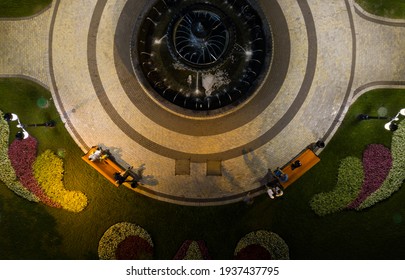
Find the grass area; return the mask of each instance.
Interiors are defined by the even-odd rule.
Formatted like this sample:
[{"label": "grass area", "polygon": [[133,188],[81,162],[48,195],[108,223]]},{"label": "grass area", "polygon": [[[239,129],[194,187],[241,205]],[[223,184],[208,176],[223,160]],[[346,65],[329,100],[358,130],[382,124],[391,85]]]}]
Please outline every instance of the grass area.
[{"label": "grass area", "polygon": [[373,14],[374,14],[385,17],[396,18],[405,18],[405,1],[403,0],[356,0],[356,2],[360,4],[365,10]]},{"label": "grass area", "polygon": [[388,200],[362,212],[346,211],[321,218],[315,215],[308,204],[314,194],[331,189],[336,185],[338,161],[349,155],[360,156],[367,144],[378,143],[390,146],[391,133],[383,129],[383,120],[356,121],[356,116],[361,113],[376,115],[379,107],[386,107],[391,117],[403,106],[404,90],[375,90],[363,96],[353,105],[335,136],[321,154],[321,162],[285,191],[283,199],[272,201],[265,195],[258,197],[250,207],[242,203],[213,207],[192,207],[173,205],[148,198],[123,188],[116,188],[81,160],[82,152],[71,139],[60,120],[52,101],[47,109],[36,106],[39,98],[51,99],[50,92],[31,82],[18,79],[0,79],[0,109],[4,112],[15,112],[24,123],[39,123],[52,119],[57,121],[57,127],[52,129],[43,127],[30,128],[29,132],[38,139],[41,151],[48,149],[56,150],[60,148],[66,149],[65,166],[65,188],[81,190],[89,197],[89,207],[77,214],[26,201],[16,196],[0,182],[0,259],[96,259],[98,242],[106,229],[118,222],[127,221],[140,225],[149,232],[155,245],[155,259],[172,259],[185,239],[205,240],[213,259],[231,259],[238,240],[251,231],[262,229],[273,231],[281,236],[290,247],[290,258],[298,259],[402,259],[405,246],[403,239],[405,232],[405,208],[404,204],[405,190],[400,190]]},{"label": "grass area", "polygon": [[5,17],[24,17],[29,16],[35,14],[39,12],[51,4],[53,0],[0,0],[0,18]]}]

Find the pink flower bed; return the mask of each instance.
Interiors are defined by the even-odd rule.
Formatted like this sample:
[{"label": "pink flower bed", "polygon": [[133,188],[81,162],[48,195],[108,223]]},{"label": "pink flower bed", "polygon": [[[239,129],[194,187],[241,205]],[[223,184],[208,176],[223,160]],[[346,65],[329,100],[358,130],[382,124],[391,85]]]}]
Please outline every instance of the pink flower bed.
[{"label": "pink flower bed", "polygon": [[357,197],[347,208],[351,209],[355,209],[359,207],[363,201],[380,187],[383,183],[387,177],[390,170],[392,166],[392,158],[390,150],[384,146],[380,144],[370,144],[366,149],[363,154],[364,181],[363,182],[361,191]]},{"label": "pink flower bed", "polygon": [[32,166],[36,158],[37,143],[36,139],[30,136],[26,139],[22,140],[14,140],[10,146],[8,151],[8,155],[17,177],[23,186],[38,197],[42,202],[50,206],[55,207],[60,207],[60,205],[53,201],[47,196],[39,185],[33,174],[33,170]]}]

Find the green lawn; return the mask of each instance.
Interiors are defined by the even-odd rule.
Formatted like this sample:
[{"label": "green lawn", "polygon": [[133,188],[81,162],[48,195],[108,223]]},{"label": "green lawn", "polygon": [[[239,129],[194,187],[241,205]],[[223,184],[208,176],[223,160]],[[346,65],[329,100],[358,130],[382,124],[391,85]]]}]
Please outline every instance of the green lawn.
[{"label": "green lawn", "polygon": [[405,216],[405,208],[403,204],[405,193],[402,189],[389,199],[363,212],[347,211],[320,218],[313,213],[309,206],[309,201],[314,194],[333,188],[336,183],[338,161],[348,155],[359,156],[368,143],[382,143],[389,146],[391,133],[382,128],[384,121],[374,120],[359,122],[354,118],[360,113],[375,115],[378,107],[385,106],[389,115],[394,115],[403,104],[404,90],[376,90],[360,98],[351,108],[336,135],[321,154],[321,162],[295,184],[288,188],[283,199],[272,201],[265,194],[257,198],[251,207],[242,203],[213,207],[192,207],[180,206],[157,201],[123,188],[115,188],[80,159],[82,152],[71,139],[60,120],[53,104],[47,108],[39,108],[36,103],[40,97],[51,99],[50,92],[31,82],[18,79],[0,79],[0,109],[4,112],[13,112],[18,114],[24,123],[43,122],[50,119],[58,121],[57,127],[52,129],[42,127],[30,128],[30,133],[39,140],[40,150],[51,149],[55,151],[60,148],[66,149],[65,166],[65,185],[67,189],[79,189],[89,197],[89,206],[83,212],[76,214],[38,204],[28,202],[16,196],[0,182],[0,259],[96,259],[98,241],[107,228],[118,222],[127,221],[140,225],[151,234],[155,247],[155,259],[171,259],[185,239],[205,240],[213,259],[230,259],[238,240],[249,232],[260,229],[270,230],[280,235],[289,245],[291,259],[388,259],[403,258],[405,225],[402,221]]},{"label": "green lawn", "polygon": [[405,18],[405,1],[403,0],[356,0],[356,2],[360,4],[365,10],[371,13],[381,16],[393,18]]},{"label": "green lawn", "polygon": [[29,16],[35,14],[39,12],[52,3],[52,0],[0,0],[0,18],[5,17],[22,17]]}]

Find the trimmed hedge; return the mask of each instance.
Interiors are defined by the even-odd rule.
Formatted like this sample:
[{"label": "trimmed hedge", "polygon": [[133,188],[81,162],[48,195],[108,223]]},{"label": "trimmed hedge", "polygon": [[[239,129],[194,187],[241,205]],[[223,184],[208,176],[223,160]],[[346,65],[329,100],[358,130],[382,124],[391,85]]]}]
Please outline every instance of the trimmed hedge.
[{"label": "trimmed hedge", "polygon": [[361,160],[355,157],[347,157],[341,161],[338,171],[338,178],[337,187],[330,192],[316,194],[310,202],[310,205],[317,215],[323,216],[340,211],[346,208],[350,203],[356,199],[361,190],[364,176],[362,163]]},{"label": "trimmed hedge", "polygon": [[74,212],[81,212],[87,205],[87,199],[86,195],[79,191],[69,191],[64,188],[63,179],[64,168],[63,167],[63,161],[50,150],[47,150],[35,159],[33,166],[34,176],[45,193],[53,200],[60,204],[63,209]]}]

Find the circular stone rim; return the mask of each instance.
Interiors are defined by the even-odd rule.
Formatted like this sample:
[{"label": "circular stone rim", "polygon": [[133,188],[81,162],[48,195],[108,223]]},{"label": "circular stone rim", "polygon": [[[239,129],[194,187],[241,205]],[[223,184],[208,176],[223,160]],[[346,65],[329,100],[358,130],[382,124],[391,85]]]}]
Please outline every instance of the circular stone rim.
[{"label": "circular stone rim", "polygon": [[[130,44],[132,31],[138,17],[145,13],[145,9],[152,4],[148,2],[139,8],[137,0],[127,0],[119,19],[114,37],[114,58],[115,66],[121,86],[132,104],[146,117],[162,127],[181,134],[193,136],[208,136],[222,134],[246,125],[256,118],[271,104],[281,91],[290,68],[291,56],[290,52],[291,48],[290,35],[288,31],[288,23],[281,7],[276,0],[268,0],[274,7],[265,11],[261,9],[260,2],[252,2],[262,17],[268,21],[267,28],[275,26],[274,33],[277,39],[274,43],[272,66],[269,70],[269,74],[257,94],[239,110],[217,116],[202,118],[194,118],[172,113],[160,106],[147,95],[133,71],[130,55]],[[88,62],[89,68],[97,74],[97,66],[92,62],[97,60],[93,55]],[[115,122],[123,131],[128,127],[128,123],[124,119]],[[138,142],[141,137],[134,130],[130,130],[131,138]],[[96,86],[104,96],[104,91],[95,73]],[[115,112],[108,115],[112,118],[118,114],[112,107],[108,106],[107,111]],[[273,127],[268,134],[278,133],[278,129]],[[302,98],[294,103],[302,104]],[[282,122],[288,122],[285,117]]]}]

